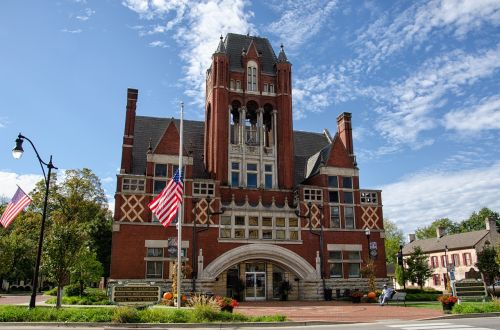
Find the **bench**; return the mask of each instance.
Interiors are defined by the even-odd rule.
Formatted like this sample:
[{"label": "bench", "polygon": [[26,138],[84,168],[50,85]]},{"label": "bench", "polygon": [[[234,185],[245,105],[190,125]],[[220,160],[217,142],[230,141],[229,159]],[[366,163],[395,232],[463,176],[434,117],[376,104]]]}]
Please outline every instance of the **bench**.
[{"label": "bench", "polygon": [[386,300],[386,303],[389,303],[389,301],[397,301],[395,302],[401,301],[403,302],[405,307],[406,307],[406,297],[407,293],[405,292],[395,292],[391,298]]}]

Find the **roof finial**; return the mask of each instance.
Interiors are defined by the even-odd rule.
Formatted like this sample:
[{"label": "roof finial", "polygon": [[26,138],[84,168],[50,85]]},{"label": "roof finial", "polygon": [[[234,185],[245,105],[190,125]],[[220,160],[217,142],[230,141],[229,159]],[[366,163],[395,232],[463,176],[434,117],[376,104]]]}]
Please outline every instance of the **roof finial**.
[{"label": "roof finial", "polygon": [[150,138],[149,140],[148,149],[147,153],[150,154],[152,154],[152,139]]},{"label": "roof finial", "polygon": [[222,34],[221,33],[220,39],[222,42],[223,38]]}]

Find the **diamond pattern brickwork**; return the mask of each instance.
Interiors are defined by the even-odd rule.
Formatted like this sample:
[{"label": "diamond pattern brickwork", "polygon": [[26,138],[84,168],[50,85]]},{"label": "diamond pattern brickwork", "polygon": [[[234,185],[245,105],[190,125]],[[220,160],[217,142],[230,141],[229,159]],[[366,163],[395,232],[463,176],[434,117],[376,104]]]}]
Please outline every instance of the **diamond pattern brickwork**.
[{"label": "diamond pattern brickwork", "polygon": [[118,221],[128,221],[133,222],[137,221],[144,222],[144,221],[141,217],[142,213],[145,209],[142,202],[146,196],[128,195],[122,195],[123,203],[120,208],[122,212],[122,216]]},{"label": "diamond pattern brickwork", "polygon": [[380,229],[380,226],[378,225],[379,221],[379,217],[377,213],[377,207],[371,206],[363,206],[362,208],[361,206],[362,212],[361,218],[363,222],[363,228],[378,229]]}]

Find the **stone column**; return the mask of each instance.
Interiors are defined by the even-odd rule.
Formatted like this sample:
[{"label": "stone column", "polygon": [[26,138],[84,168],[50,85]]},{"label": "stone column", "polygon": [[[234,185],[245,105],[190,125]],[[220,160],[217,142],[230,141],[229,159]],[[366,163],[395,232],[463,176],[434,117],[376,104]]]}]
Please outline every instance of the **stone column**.
[{"label": "stone column", "polygon": [[319,255],[319,251],[317,251],[316,254],[316,259],[315,257],[316,265],[316,271],[319,277],[320,275],[321,277],[321,260]]},{"label": "stone column", "polygon": [[278,153],[276,141],[277,141],[277,110],[273,108],[272,115],[272,119],[273,125],[272,129],[273,131],[273,139],[272,144],[270,144],[271,149],[272,147],[274,159],[273,172],[273,188],[278,188],[278,176],[279,174],[277,160]]},{"label": "stone column", "polygon": [[197,277],[200,278],[204,268],[204,262],[202,253],[202,249],[199,249],[198,261],[198,265],[196,266],[198,267],[197,272]]}]

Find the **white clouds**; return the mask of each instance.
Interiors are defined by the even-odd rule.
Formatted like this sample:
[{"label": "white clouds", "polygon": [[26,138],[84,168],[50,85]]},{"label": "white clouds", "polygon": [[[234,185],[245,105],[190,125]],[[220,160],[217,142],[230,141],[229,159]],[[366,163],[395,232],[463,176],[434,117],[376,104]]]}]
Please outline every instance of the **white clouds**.
[{"label": "white clouds", "polygon": [[421,173],[394,183],[380,187],[383,191],[384,217],[395,221],[406,233],[413,232],[416,228],[427,225],[436,219],[447,217],[456,221],[465,219],[473,212],[485,207],[495,210],[500,210],[500,201],[497,197],[500,184],[500,161],[488,167],[452,172]]},{"label": "white clouds", "polygon": [[481,103],[473,107],[469,107],[453,111],[446,114],[444,118],[444,125],[446,129],[463,131],[468,132],[475,132],[485,130],[500,129],[500,95],[499,95],[481,100]]},{"label": "white clouds", "polygon": [[468,88],[477,81],[492,75],[500,68],[500,46],[490,50],[478,52],[477,54],[467,54],[460,51],[456,51],[425,62],[421,67],[421,69],[400,82],[393,82],[388,89],[375,89],[371,91],[373,97],[382,101],[386,104],[376,110],[382,115],[376,126],[379,132],[391,142],[398,144],[413,144],[418,141],[418,137],[421,132],[432,129],[438,125],[438,121],[429,114],[433,111],[439,109],[445,105],[450,94],[459,95],[463,88]]},{"label": "white clouds", "polygon": [[395,53],[409,46],[418,46],[424,41],[431,37],[433,31],[440,29],[451,32],[458,38],[463,38],[469,31],[477,29],[486,23],[496,25],[500,24],[500,2],[493,0],[438,0],[425,3],[417,2],[398,15],[390,24],[385,24],[389,19],[388,15],[379,19],[368,27],[358,38],[355,43],[359,52],[364,59],[369,62],[371,67]]},{"label": "white clouds", "polygon": [[150,47],[166,48],[169,46],[164,43],[166,42],[161,41],[157,41],[159,40],[151,42],[149,44]]},{"label": "white clouds", "polygon": [[94,13],[95,15],[95,11],[89,8],[87,8],[83,11],[85,12],[81,15],[77,15],[76,18],[77,19],[81,21],[87,21]]},{"label": "white clouds", "polygon": [[[175,39],[180,47],[180,55],[186,64],[184,68],[186,76],[184,80],[187,85],[186,94],[194,99],[195,104],[204,105],[204,94],[205,72],[210,66],[211,56],[217,47],[219,36],[230,32],[241,33],[254,32],[254,27],[247,21],[254,15],[250,12],[244,12],[246,1],[242,0],[236,0],[190,1],[144,0],[127,0],[122,3],[130,9],[138,13],[143,18],[148,19],[159,18],[166,21],[164,25],[157,25],[151,30],[140,34],[145,35],[163,33],[173,29]],[[153,41],[149,45],[153,47],[164,47],[159,41]],[[164,17],[175,14],[173,18],[169,20]]]},{"label": "white clouds", "polygon": [[280,5],[274,7],[282,15],[279,20],[271,23],[266,31],[278,35],[282,41],[289,47],[293,49],[297,47],[319,32],[323,24],[329,20],[331,12],[337,7],[337,1],[321,0],[305,0],[301,1],[291,0],[280,2]]},{"label": "white clouds", "polygon": [[73,34],[78,34],[82,32],[82,29],[69,29],[65,28],[60,31],[63,32]]},{"label": "white clouds", "polygon": [[6,127],[7,123],[8,122],[6,117],[0,117],[0,128],[2,128]]},{"label": "white clouds", "polygon": [[28,194],[33,190],[37,182],[43,179],[43,176],[39,175],[30,174],[22,175],[15,173],[10,172],[0,171],[0,183],[1,181],[0,190],[0,196],[6,196],[9,200],[14,194],[17,188],[17,184],[19,186]]}]

